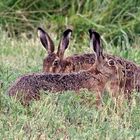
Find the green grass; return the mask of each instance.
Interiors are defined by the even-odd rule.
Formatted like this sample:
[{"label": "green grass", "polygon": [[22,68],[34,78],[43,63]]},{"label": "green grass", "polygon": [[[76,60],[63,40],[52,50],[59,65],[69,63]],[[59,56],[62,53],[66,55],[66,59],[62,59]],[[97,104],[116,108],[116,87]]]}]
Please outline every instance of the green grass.
[{"label": "green grass", "polygon": [[[71,91],[66,92],[59,94],[42,93],[40,101],[34,101],[29,108],[25,108],[13,99],[13,100],[7,96],[6,92],[11,83],[19,76],[28,73],[37,72],[42,70],[42,61],[47,53],[39,41],[36,30],[38,26],[43,27],[50,35],[53,39],[57,48],[62,32],[67,28],[72,28],[73,30],[72,37],[69,48],[66,52],[66,56],[76,53],[91,52],[93,51],[89,47],[88,28],[95,28],[102,36],[103,47],[105,52],[123,57],[140,65],[140,51],[139,47],[140,41],[140,0],[126,0],[122,1],[118,0],[75,0],[71,1],[67,0],[48,1],[44,0],[30,0],[26,1],[18,0],[1,0],[0,3],[0,139],[37,139],[41,140],[45,139],[56,140],[60,139],[83,140],[105,140],[123,140],[140,139],[140,97],[139,93],[134,93],[132,99],[131,105],[128,105],[127,101],[124,101],[123,105],[120,107],[115,106],[107,93],[103,96],[104,106],[99,109],[95,109],[95,100],[94,93],[83,91],[78,95]],[[28,39],[30,35],[32,39]],[[8,38],[9,35],[12,38]]]},{"label": "green grass", "polygon": [[[78,95],[71,91],[58,94],[42,93],[40,101],[34,101],[29,108],[25,108],[17,102],[9,98],[6,94],[7,89],[11,83],[13,81],[19,76],[23,74],[40,71],[42,70],[42,60],[46,54],[45,49],[43,48],[36,35],[31,40],[23,36],[20,38],[8,38],[6,33],[0,30],[0,44],[1,48],[0,55],[0,79],[3,83],[3,85],[0,89],[0,139],[67,139],[71,139],[76,140],[80,139],[85,140],[85,139],[89,140],[98,139],[98,140],[105,139],[117,139],[121,140],[128,139],[140,139],[140,102],[139,104],[140,97],[138,93],[134,94],[131,106],[128,106],[126,100],[121,107],[116,107],[113,103],[108,94],[105,94],[103,100],[105,105],[100,109],[95,109],[95,98],[93,93],[86,91],[81,91],[81,94]],[[132,60],[139,64],[140,55],[140,50],[136,47],[129,47],[132,45],[127,41],[123,43],[121,50],[119,46],[113,46],[111,40],[108,44],[103,33],[102,36],[104,47],[104,51]],[[66,53],[67,56],[72,54],[78,50],[79,50],[79,53],[93,51],[88,48],[89,44],[87,34],[85,34],[85,39],[79,42],[75,42],[76,38],[73,34],[71,41],[70,46]],[[53,32],[54,40],[55,44],[58,44],[59,40],[60,33]],[[138,38],[137,41],[131,46],[138,46],[137,42],[139,42]],[[128,40],[127,36],[126,34],[125,39]]]},{"label": "green grass", "polygon": [[53,0],[49,1],[43,0],[30,0],[26,1],[20,0],[0,0],[0,23],[4,29],[8,31],[11,35],[15,34],[18,35],[26,31],[30,33],[35,30],[37,26],[44,26],[48,29],[54,32],[62,32],[66,27],[70,27],[74,28],[75,32],[76,40],[80,40],[84,38],[83,32],[92,27],[105,34],[106,38],[107,38],[117,44],[119,40],[124,38],[125,32],[133,43],[135,39],[135,35],[140,33],[140,29],[139,25],[140,19],[140,0],[124,0],[123,2],[119,0],[75,0],[71,1],[67,0]]}]

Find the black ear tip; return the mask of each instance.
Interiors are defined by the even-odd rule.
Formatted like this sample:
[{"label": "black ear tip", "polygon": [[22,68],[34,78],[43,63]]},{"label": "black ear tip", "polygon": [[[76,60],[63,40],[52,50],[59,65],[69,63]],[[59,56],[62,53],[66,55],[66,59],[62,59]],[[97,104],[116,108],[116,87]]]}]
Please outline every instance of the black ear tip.
[{"label": "black ear tip", "polygon": [[38,32],[47,33],[42,29],[44,28],[39,27],[37,28]]},{"label": "black ear tip", "polygon": [[92,37],[92,35],[94,31],[93,29],[89,29],[88,31],[90,36],[91,39]]},{"label": "black ear tip", "polygon": [[72,29],[67,29],[68,32],[72,32]]},{"label": "black ear tip", "polygon": [[40,27],[38,27],[37,30],[44,30]]},{"label": "black ear tip", "polygon": [[100,38],[100,36],[98,32],[97,33],[94,29],[90,29],[88,30],[91,38],[92,34],[96,35],[94,36]]},{"label": "black ear tip", "polygon": [[72,30],[70,29],[65,30],[63,33],[64,38],[65,37],[70,33],[72,33]]},{"label": "black ear tip", "polygon": [[94,30],[92,29],[87,30],[89,31],[89,34],[92,34]]}]

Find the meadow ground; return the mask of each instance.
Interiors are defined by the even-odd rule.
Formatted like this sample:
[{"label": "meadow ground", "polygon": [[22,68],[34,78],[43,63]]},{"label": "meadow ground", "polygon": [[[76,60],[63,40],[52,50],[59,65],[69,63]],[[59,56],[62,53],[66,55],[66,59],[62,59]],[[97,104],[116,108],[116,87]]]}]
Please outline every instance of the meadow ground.
[{"label": "meadow ground", "polygon": [[65,29],[69,27],[73,29],[72,37],[69,48],[66,52],[66,56],[76,53],[91,52],[93,51],[89,47],[89,39],[87,31],[90,27],[96,29],[102,36],[104,51],[133,61],[140,65],[140,0],[70,0],[53,0],[49,1],[43,0],[30,0],[26,1],[20,0],[1,0],[0,3],[0,139],[9,140],[25,139],[38,140],[57,140],[61,139],[78,140],[123,140],[140,139],[140,93],[134,93],[132,97],[131,105],[128,105],[127,101],[124,101],[122,106],[120,107],[115,106],[107,93],[104,94],[103,100],[104,106],[100,109],[96,109],[94,104],[95,98],[93,93],[84,90],[78,95],[71,91],[65,92],[58,94],[42,93],[40,101],[32,102],[29,108],[25,108],[17,102],[11,99],[7,96],[6,92],[12,81],[13,81],[19,76],[28,73],[42,71],[42,61],[46,54],[45,50],[42,46],[37,37],[36,28],[39,26],[44,27],[53,39],[56,45],[59,43],[60,36]]},{"label": "meadow ground", "polygon": [[[6,33],[1,30],[0,33],[0,79],[1,83],[0,92],[0,139],[47,139],[56,140],[54,139],[91,140],[95,139],[100,140],[104,139],[108,140],[117,139],[121,140],[128,139],[140,139],[140,97],[139,93],[134,93],[131,105],[129,107],[127,102],[125,100],[123,105],[120,107],[115,106],[110,98],[106,92],[103,99],[105,105],[100,109],[96,109],[94,103],[94,93],[89,92],[85,90],[81,91],[80,96],[71,91],[58,94],[42,93],[40,101],[32,102],[29,108],[25,108],[17,102],[9,98],[6,94],[7,89],[13,80],[14,81],[20,75],[33,72],[37,72],[42,70],[42,61],[46,53],[45,49],[43,48],[36,35],[36,33],[32,39],[29,39],[24,36],[20,38],[8,38]],[[113,54],[124,57],[130,60],[132,60],[138,64],[140,63],[140,49],[136,46],[138,46],[140,41],[139,39],[131,46],[128,41],[123,44],[122,48],[113,46],[111,41],[107,43],[104,38],[104,36],[102,36],[104,47],[104,51]],[[87,32],[85,33],[85,37],[82,41],[76,42],[74,41],[76,40],[74,36],[72,37],[69,49],[66,52],[67,57],[75,52],[79,53],[93,51],[88,48],[89,45]],[[55,32],[50,36],[53,36],[55,44],[58,44],[59,40],[57,36],[59,34]],[[126,38],[127,41],[127,35]]]}]

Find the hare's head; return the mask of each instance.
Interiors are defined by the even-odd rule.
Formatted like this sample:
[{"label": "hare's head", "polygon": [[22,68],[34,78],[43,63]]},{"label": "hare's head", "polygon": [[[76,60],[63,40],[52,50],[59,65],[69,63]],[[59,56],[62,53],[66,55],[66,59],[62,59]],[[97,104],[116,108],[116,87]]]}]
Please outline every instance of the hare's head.
[{"label": "hare's head", "polygon": [[68,29],[64,31],[61,39],[59,44],[57,52],[55,52],[55,48],[54,44],[52,40],[48,34],[48,33],[43,30],[43,29],[39,27],[38,30],[38,34],[41,42],[45,49],[47,50],[48,54],[46,58],[44,59],[43,64],[43,71],[46,72],[60,72],[65,62],[64,62],[63,58],[65,51],[68,47],[69,43],[69,41],[72,31],[71,29]]},{"label": "hare's head", "polygon": [[90,43],[90,47],[92,47],[95,53],[96,58],[95,65],[94,63],[95,68],[97,71],[105,76],[112,78],[115,77],[116,73],[117,75],[119,71],[120,74],[120,72],[123,68],[121,64],[116,61],[113,57],[107,57],[103,55],[103,52],[101,46],[101,38],[99,34],[100,33],[98,33],[92,29],[89,29]]}]

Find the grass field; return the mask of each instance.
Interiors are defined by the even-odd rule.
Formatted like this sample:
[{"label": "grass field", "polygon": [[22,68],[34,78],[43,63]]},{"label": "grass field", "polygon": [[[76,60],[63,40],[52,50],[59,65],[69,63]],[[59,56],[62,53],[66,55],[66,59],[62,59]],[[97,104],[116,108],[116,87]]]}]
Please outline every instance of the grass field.
[{"label": "grass field", "polygon": [[[1,49],[0,54],[0,79],[3,83],[0,89],[0,139],[77,139],[89,140],[98,139],[117,139],[121,140],[128,139],[140,139],[140,105],[139,101],[140,99],[140,95],[137,93],[134,94],[131,106],[130,108],[125,100],[121,108],[116,107],[106,93],[104,97],[104,104],[103,108],[96,110],[94,103],[94,94],[86,91],[81,91],[81,94],[79,96],[73,92],[69,91],[62,94],[55,94],[43,93],[40,101],[33,102],[29,108],[25,108],[21,105],[13,100],[9,99],[7,95],[6,96],[6,91],[11,82],[15,80],[19,76],[26,73],[41,71],[42,69],[42,60],[46,54],[46,53],[40,42],[36,35],[34,35],[34,39],[29,39],[23,36],[22,38],[7,38],[7,34],[1,30],[0,35],[0,45]],[[139,65],[140,54],[140,50],[135,42],[135,47],[130,47],[129,42],[124,44],[127,48],[127,49],[120,51],[120,47],[111,46],[111,41],[107,44],[105,43],[104,36],[102,36],[104,43],[104,51],[120,56],[127,58],[134,61]],[[89,44],[88,39],[88,35],[87,38],[82,42],[78,42],[75,46],[75,39],[73,36],[71,40],[70,46],[66,53],[67,57],[70,53],[71,55],[76,45],[76,48],[83,47],[80,52],[93,51],[88,48]],[[58,44],[59,40],[57,36],[59,36],[62,34],[53,33],[55,44]]]},{"label": "grass field", "polygon": [[[63,30],[69,27],[73,29],[70,45],[65,55],[68,56],[77,53],[93,52],[89,47],[89,39],[87,31],[89,28],[93,28],[102,34],[102,41],[105,52],[126,58],[140,65],[140,1],[136,0],[124,0],[123,2],[118,0],[86,0],[66,1],[60,0],[56,1],[54,0],[46,2],[45,0],[40,1],[36,0],[23,1],[21,0],[12,0],[8,1],[2,0],[0,2],[0,140],[30,140],[67,140],[129,140],[140,139],[140,93],[133,93],[131,105],[128,105],[127,101],[124,101],[121,107],[115,106],[107,93],[105,93],[103,98],[104,104],[102,108],[98,109],[95,108],[95,98],[93,93],[84,90],[78,95],[71,91],[65,92],[59,94],[41,93],[41,100],[32,102],[29,108],[25,108],[17,102],[9,98],[6,93],[9,86],[18,76],[29,73],[42,71],[42,61],[47,53],[41,44],[37,36],[36,26],[40,26],[44,27],[53,39],[57,48],[58,43]],[[6,29],[9,32],[5,32]]]}]

